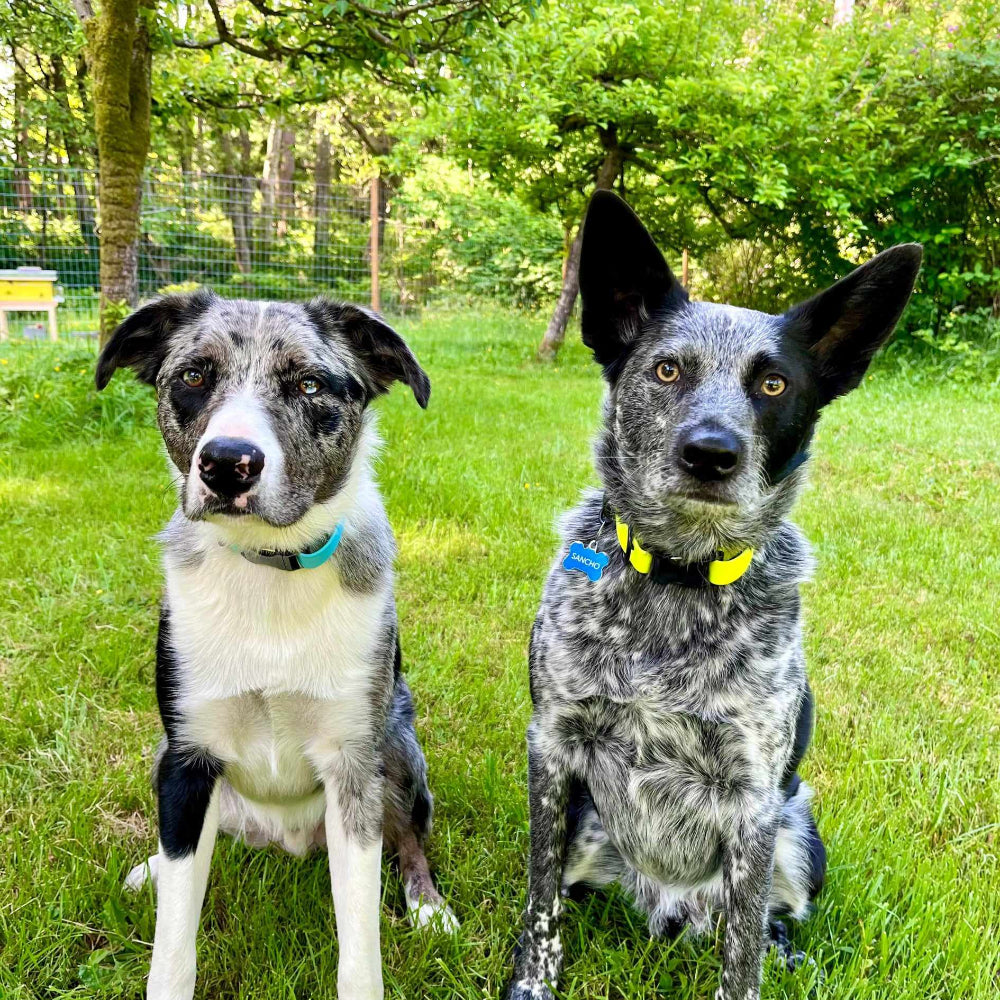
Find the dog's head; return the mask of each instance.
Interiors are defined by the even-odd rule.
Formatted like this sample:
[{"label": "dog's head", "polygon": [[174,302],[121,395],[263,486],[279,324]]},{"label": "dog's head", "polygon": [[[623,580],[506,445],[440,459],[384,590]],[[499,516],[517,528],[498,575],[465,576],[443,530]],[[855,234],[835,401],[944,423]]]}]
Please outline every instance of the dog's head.
[{"label": "dog's head", "polygon": [[605,427],[598,444],[598,465],[610,499],[644,545],[697,560],[715,551],[757,544],[786,514],[795,498],[813,429],[822,406],[859,385],[874,354],[890,336],[910,296],[921,260],[921,246],[911,243],[886,250],[825,291],[777,316],[725,305],[691,302],[638,218],[617,196],[601,191],[593,198],[584,224],[580,270],[583,339],[602,366],[610,389],[605,403]]},{"label": "dog's head", "polygon": [[204,290],[190,295],[163,297],[139,309],[119,326],[100,355],[96,377],[98,390],[105,387],[117,368],[127,366],[158,391],[158,423],[170,458],[180,474],[181,509],[189,519],[229,522],[242,518],[280,529],[296,524],[314,507],[335,497],[345,484],[364,436],[366,404],[397,380],[408,383],[422,408],[428,404],[430,381],[403,340],[380,317],[360,307],[319,299],[304,305],[226,300]]}]

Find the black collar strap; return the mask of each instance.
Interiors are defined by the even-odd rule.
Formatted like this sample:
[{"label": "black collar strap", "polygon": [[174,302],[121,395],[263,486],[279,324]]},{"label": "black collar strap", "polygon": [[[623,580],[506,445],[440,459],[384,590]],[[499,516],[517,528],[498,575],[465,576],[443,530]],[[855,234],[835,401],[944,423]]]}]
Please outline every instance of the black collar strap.
[{"label": "black collar strap", "polygon": [[631,528],[605,504],[605,517],[609,514],[614,517],[617,539],[625,561],[641,574],[648,575],[651,581],[659,585],[672,584],[690,588],[702,588],[710,586],[726,586],[741,578],[749,568],[754,554],[751,547],[733,555],[719,552],[714,559],[695,562],[683,562],[672,557],[644,549],[635,537]]},{"label": "black collar strap", "polygon": [[254,550],[242,549],[236,545],[230,546],[234,551],[239,552],[248,562],[286,571],[293,571],[301,569],[314,569],[324,564],[336,551],[343,536],[344,522],[340,521],[330,535],[317,547],[311,551],[304,551],[296,553],[273,550]]}]

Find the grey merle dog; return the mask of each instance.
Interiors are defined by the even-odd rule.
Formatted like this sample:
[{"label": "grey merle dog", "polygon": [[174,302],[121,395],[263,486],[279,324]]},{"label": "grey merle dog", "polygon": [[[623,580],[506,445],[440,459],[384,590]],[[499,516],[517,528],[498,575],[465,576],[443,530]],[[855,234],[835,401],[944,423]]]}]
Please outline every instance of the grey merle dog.
[{"label": "grey merle dog", "polygon": [[549,575],[530,641],[530,680],[534,711],[528,734],[531,843],[527,908],[508,998],[549,998],[563,961],[558,926],[562,894],[579,885],[621,884],[646,916],[653,935],[707,929],[719,914],[726,918],[720,1000],[751,1000],[759,995],[765,945],[771,940],[795,963],[780,916],[804,917],[825,876],[825,851],[811,814],[810,791],[797,772],[811,735],[814,704],[805,671],[799,586],[811,570],[810,548],[788,515],[804,481],[810,438],[822,407],[859,384],[875,351],[889,337],[912,291],[922,252],[917,244],[890,248],[814,298],[778,316],[722,305],[690,302],[640,221],[620,199],[607,192],[596,194],[586,216],[581,255],[582,335],[603,368],[607,389],[595,460],[604,490],[590,492],[562,521],[563,546]]},{"label": "grey merle dog", "polygon": [[393,590],[394,541],[373,475],[372,457],[377,441],[369,402],[397,380],[409,385],[421,407],[428,403],[430,381],[403,340],[374,313],[322,299],[303,305],[230,301],[200,292],[163,298],[138,310],[117,329],[98,360],[97,386],[103,389],[118,367],[127,366],[157,390],[158,421],[179,493],[179,506],[162,536],[166,582],[157,643],[156,690],[165,734],[154,775],[159,807],[159,852],[130,873],[128,884],[137,888],[148,874],[157,882],[157,917],[148,992],[149,1000],[190,1000],[195,988],[197,927],[216,835],[219,828],[257,846],[275,843],[296,854],[327,845],[339,944],[338,994],[342,1000],[377,1000],[383,996],[379,939],[380,867],[383,843],[398,859],[412,921],[454,927],[454,919],[434,887],[422,846],[432,820],[425,761],[416,735],[411,695],[403,677]]}]

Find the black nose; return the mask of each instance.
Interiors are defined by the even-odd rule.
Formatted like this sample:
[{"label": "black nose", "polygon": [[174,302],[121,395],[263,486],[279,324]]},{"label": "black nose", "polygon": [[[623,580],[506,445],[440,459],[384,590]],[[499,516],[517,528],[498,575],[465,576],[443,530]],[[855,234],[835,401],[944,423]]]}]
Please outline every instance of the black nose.
[{"label": "black nose", "polygon": [[201,450],[198,466],[201,479],[212,491],[221,496],[231,498],[247,492],[258,482],[264,465],[264,453],[250,442],[238,438],[218,437],[207,442]]},{"label": "black nose", "polygon": [[724,479],[736,471],[742,448],[739,440],[732,432],[716,427],[698,427],[689,432],[679,444],[680,465],[690,474],[703,481],[715,481]]}]

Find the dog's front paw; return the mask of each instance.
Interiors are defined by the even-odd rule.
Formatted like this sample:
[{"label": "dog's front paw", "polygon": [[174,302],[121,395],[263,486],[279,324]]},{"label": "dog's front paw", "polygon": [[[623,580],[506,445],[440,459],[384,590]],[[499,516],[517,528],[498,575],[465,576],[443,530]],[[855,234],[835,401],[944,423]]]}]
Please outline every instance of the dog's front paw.
[{"label": "dog's front paw", "polygon": [[504,1000],[555,1000],[555,994],[545,982],[523,979],[513,981],[508,984],[504,996]]},{"label": "dog's front paw", "polygon": [[157,880],[159,855],[153,855],[147,860],[132,868],[124,880],[124,888],[131,892],[139,892],[149,880],[155,888]]},{"label": "dog's front paw", "polygon": [[354,973],[338,975],[338,988],[337,992],[338,1000],[384,1000],[384,992],[381,975],[361,975]]},{"label": "dog's front paw", "polygon": [[788,972],[793,972],[806,966],[815,966],[815,961],[803,952],[795,949],[788,937],[786,925],[781,921],[773,921],[770,925],[770,946],[776,953],[776,962]]},{"label": "dog's front paw", "polygon": [[412,926],[417,929],[427,929],[447,934],[456,934],[460,928],[460,923],[450,907],[443,903],[431,903],[421,900],[414,903],[407,902],[407,916]]}]

